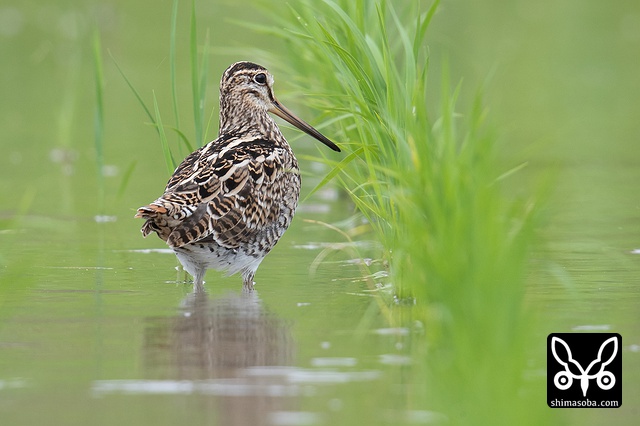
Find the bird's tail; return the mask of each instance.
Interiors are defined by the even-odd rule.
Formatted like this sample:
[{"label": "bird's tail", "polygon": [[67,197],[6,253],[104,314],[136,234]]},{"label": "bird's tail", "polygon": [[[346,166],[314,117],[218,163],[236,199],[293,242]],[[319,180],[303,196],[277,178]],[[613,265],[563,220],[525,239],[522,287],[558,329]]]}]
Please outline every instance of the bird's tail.
[{"label": "bird's tail", "polygon": [[[142,227],[141,231],[144,237],[148,236],[151,232],[157,232],[161,238],[164,233],[160,231],[162,227],[157,223],[157,220],[167,213],[167,209],[160,205],[153,203],[145,206],[140,207],[134,217],[146,219],[146,221]],[[162,239],[167,240],[166,237]]]},{"label": "bird's tail", "polygon": [[152,203],[148,205],[138,208],[135,218],[143,218],[147,219],[154,218],[158,217],[159,215],[163,215],[167,213],[167,209],[160,205]]}]

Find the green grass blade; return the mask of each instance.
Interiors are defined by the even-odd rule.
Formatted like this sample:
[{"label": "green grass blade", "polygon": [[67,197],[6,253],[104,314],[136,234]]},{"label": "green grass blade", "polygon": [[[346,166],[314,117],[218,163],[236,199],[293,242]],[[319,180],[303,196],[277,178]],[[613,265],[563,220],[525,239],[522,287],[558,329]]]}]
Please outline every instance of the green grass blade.
[{"label": "green grass blade", "polygon": [[167,169],[170,175],[174,171],[176,167],[176,163],[174,159],[167,140],[166,134],[164,130],[156,96],[154,90],[153,95],[154,110],[156,118],[156,125],[160,139],[164,158]]},{"label": "green grass blade", "polygon": [[349,154],[342,160],[336,165],[333,168],[309,193],[302,201],[302,202],[306,201],[309,197],[320,189],[324,186],[336,176],[340,173],[353,161],[358,158],[361,153],[363,152],[363,148],[358,148]]},{"label": "green grass blade", "polygon": [[141,106],[145,112],[152,123],[156,124],[154,117],[150,110],[146,105],[139,93],[135,88],[115,59],[110,51],[108,49],[108,53],[115,65],[121,76],[122,76],[126,83],[133,93]]},{"label": "green grass blade", "polygon": [[[426,37],[426,33],[428,28],[437,9],[440,3],[440,0],[435,0],[431,5],[423,19],[418,12],[417,14],[418,18],[418,29],[415,33],[414,44],[413,42],[414,50],[413,55],[417,58],[419,54],[420,47],[424,46],[424,41]],[[419,7],[419,2],[416,6]]]},{"label": "green grass blade", "polygon": [[190,60],[191,68],[192,90],[193,113],[194,119],[196,145],[201,146],[203,142],[202,127],[203,129],[203,113],[204,105],[201,104],[201,94],[199,73],[198,58],[197,27],[196,8],[195,1],[192,1],[190,33]]},{"label": "green grass blade", "polygon": [[122,179],[117,192],[117,198],[121,198],[124,194],[130,182],[131,177],[134,171],[137,164],[137,160],[133,160],[125,170],[123,174]]},{"label": "green grass blade", "polygon": [[179,0],[174,0],[172,10],[170,32],[169,58],[170,74],[170,80],[173,110],[176,127],[180,129],[180,123],[177,98],[176,75],[176,42],[177,20]]},{"label": "green grass blade", "polygon": [[207,84],[209,76],[209,30],[207,30],[202,52],[202,57],[199,75],[199,90],[197,96],[200,117],[199,124],[201,127],[198,131],[200,138],[197,142],[199,147],[205,143],[206,133],[208,127],[208,122],[206,127],[204,121],[206,98]]},{"label": "green grass blade", "polygon": [[104,164],[104,100],[103,96],[104,88],[104,80],[102,58],[102,52],[100,34],[96,28],[93,38],[93,51],[94,67],[95,85],[96,107],[94,118],[94,133],[95,151],[98,182],[99,210],[101,214],[104,207],[104,197],[105,193],[104,186],[104,176],[103,172]]},{"label": "green grass blade", "polygon": [[164,126],[174,131],[177,135],[179,139],[183,144],[186,148],[187,151],[191,152],[195,151],[193,146],[186,136],[179,128],[170,126]]}]

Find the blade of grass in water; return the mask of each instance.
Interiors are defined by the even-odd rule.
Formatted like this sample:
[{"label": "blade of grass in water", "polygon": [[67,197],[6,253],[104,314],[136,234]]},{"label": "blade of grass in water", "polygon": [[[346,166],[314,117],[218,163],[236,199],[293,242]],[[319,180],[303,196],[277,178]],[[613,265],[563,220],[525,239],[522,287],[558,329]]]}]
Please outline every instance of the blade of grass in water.
[{"label": "blade of grass in water", "polygon": [[211,119],[211,115],[205,124],[205,115],[206,97],[209,75],[209,31],[207,28],[202,54],[202,61],[199,74],[199,84],[198,103],[200,107],[200,112],[201,116],[200,123],[201,128],[199,131],[200,135],[199,146],[205,145],[208,130]]},{"label": "blade of grass in water", "polygon": [[166,166],[170,175],[174,171],[176,167],[176,163],[172,153],[169,147],[165,131],[164,130],[156,96],[154,90],[153,95],[154,111],[155,113],[158,133],[159,135]]},{"label": "blade of grass in water", "polygon": [[[190,54],[191,68],[192,90],[193,110],[195,130],[195,138],[197,146],[202,146],[204,138],[203,132],[204,108],[203,88],[201,88],[201,81],[198,63],[197,25],[195,2],[192,2],[190,33]],[[205,60],[203,60],[203,68],[205,65]]]},{"label": "blade of grass in water", "polygon": [[119,187],[117,193],[117,198],[121,198],[126,190],[130,181],[132,175],[138,161],[133,160],[126,169],[124,173]]},{"label": "blade of grass in water", "polygon": [[126,75],[118,63],[109,50],[108,51],[109,55],[113,61],[117,69],[134,95],[145,112],[150,120],[152,124],[156,125],[156,123],[153,115],[140,95]]},{"label": "blade of grass in water", "polygon": [[104,142],[104,102],[103,97],[104,85],[104,81],[102,61],[102,52],[99,31],[95,29],[93,37],[93,49],[96,107],[94,118],[94,133],[95,151],[98,183],[99,213],[103,213],[105,192],[104,187],[104,174],[103,176],[104,160],[103,148]]},{"label": "blade of grass in water", "polygon": [[177,20],[179,0],[174,0],[172,10],[170,32],[169,55],[170,77],[171,90],[173,111],[174,113],[175,126],[178,130],[180,127],[180,121],[178,107],[176,81],[176,42]]}]

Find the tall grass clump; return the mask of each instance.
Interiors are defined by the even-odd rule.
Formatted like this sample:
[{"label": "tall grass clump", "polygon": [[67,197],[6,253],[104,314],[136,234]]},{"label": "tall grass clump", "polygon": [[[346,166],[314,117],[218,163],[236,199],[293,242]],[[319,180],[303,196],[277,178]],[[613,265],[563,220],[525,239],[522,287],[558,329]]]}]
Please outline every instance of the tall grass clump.
[{"label": "tall grass clump", "polygon": [[[155,93],[152,94],[153,108],[149,107],[133,83],[129,80],[124,71],[113,56],[111,56],[118,70],[151,122],[157,131],[168,174],[172,173],[178,164],[176,158],[182,158],[207,142],[207,134],[210,126],[212,115],[206,116],[206,94],[210,76],[209,63],[209,35],[208,30],[203,44],[199,49],[195,1],[191,3],[189,55],[191,72],[191,77],[193,120],[193,136],[191,140],[181,124],[177,88],[177,49],[176,42],[178,19],[179,0],[173,0],[172,13],[169,34],[169,79],[174,121],[174,126],[164,123]],[[167,130],[174,134],[176,143],[172,144]]]},{"label": "tall grass clump", "polygon": [[[171,20],[169,32],[169,79],[174,125],[165,124],[155,92],[152,92],[153,107],[149,107],[138,90],[112,55],[110,56],[119,72],[157,132],[161,150],[164,156],[167,174],[171,175],[177,167],[179,159],[205,144],[213,113],[206,115],[206,97],[210,74],[209,65],[209,34],[208,29],[203,46],[199,46],[198,39],[196,6],[195,1],[191,2],[189,52],[192,85],[193,137],[189,139],[185,126],[181,124],[177,85],[178,78],[176,69],[177,61],[177,37],[179,0],[173,0]],[[122,194],[127,186],[135,166],[134,161],[126,170],[118,193]],[[171,135],[175,136],[172,140]]]},{"label": "tall grass clump", "polygon": [[[284,57],[272,62],[286,64],[288,76],[295,76],[301,88],[314,107],[326,110],[326,125],[333,126],[327,133],[345,149],[345,156],[338,163],[323,159],[334,168],[330,175],[336,177],[373,228],[373,233],[385,248],[396,293],[402,300],[415,300],[414,318],[423,322],[427,338],[414,348],[418,356],[424,356],[427,374],[427,407],[445,413],[451,424],[539,424],[545,414],[529,403],[531,397],[544,410],[540,386],[524,381],[529,323],[523,307],[524,277],[528,250],[533,241],[534,205],[530,200],[516,201],[502,194],[501,176],[510,176],[495,163],[495,141],[486,123],[486,111],[479,95],[467,111],[459,112],[457,101],[461,86],[451,87],[445,66],[443,81],[434,84],[428,80],[429,58],[426,35],[439,3],[350,0],[301,1],[271,14],[276,25],[259,28],[283,39],[286,47]],[[439,97],[439,104],[429,99]]]}]

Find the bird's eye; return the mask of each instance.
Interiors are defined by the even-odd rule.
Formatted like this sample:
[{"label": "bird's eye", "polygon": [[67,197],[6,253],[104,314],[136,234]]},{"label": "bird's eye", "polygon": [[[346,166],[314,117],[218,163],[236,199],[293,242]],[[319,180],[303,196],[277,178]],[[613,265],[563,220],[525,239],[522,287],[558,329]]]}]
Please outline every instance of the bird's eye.
[{"label": "bird's eye", "polygon": [[254,81],[259,84],[263,85],[267,82],[267,78],[265,73],[259,73],[254,76]]}]

